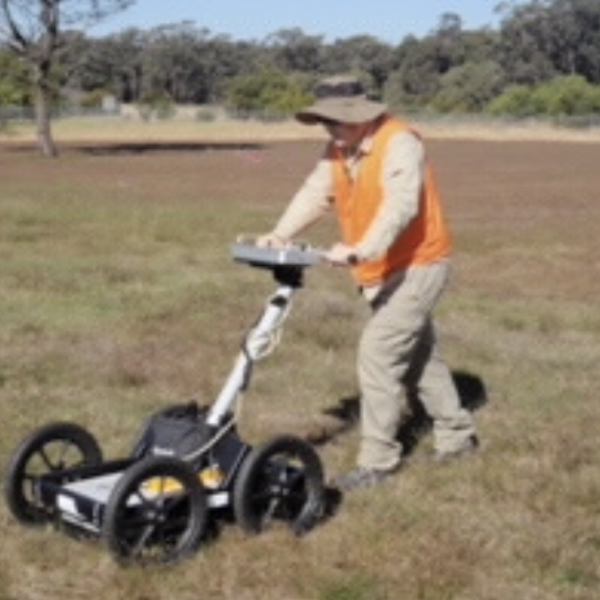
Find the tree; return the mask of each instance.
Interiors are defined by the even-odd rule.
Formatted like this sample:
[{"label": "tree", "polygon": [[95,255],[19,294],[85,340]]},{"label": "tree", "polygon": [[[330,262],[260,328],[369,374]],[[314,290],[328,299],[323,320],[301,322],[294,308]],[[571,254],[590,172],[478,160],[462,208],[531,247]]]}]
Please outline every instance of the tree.
[{"label": "tree", "polygon": [[357,35],[341,40],[336,40],[332,46],[325,48],[324,55],[324,70],[329,73],[340,73],[347,72],[360,75],[366,85],[370,95],[374,97],[381,97],[388,75],[395,67],[393,47],[370,35]]},{"label": "tree", "polygon": [[58,152],[51,133],[51,109],[55,92],[54,80],[57,52],[68,43],[68,37],[62,34],[70,29],[88,28],[111,15],[132,5],[136,0],[0,0],[0,39],[14,52],[25,60],[30,68],[35,107],[37,139],[40,150],[45,156],[56,156]]},{"label": "tree", "polygon": [[424,107],[431,101],[440,90],[441,76],[444,72],[440,63],[439,45],[435,37],[429,36],[421,40],[408,36],[398,49],[398,61],[400,66],[390,75],[386,91],[388,95],[393,88],[393,103],[413,107]]},{"label": "tree", "polygon": [[504,67],[512,84],[536,85],[558,76],[580,75],[592,83],[600,83],[600,3],[596,0],[533,0],[532,2],[513,5],[506,12],[500,29],[499,61]]},{"label": "tree", "polygon": [[275,67],[283,71],[311,73],[318,72],[322,61],[323,37],[306,35],[300,28],[294,28],[280,30],[266,38],[265,45],[272,53]]},{"label": "tree", "polygon": [[141,62],[142,74],[142,94],[146,97],[167,97],[176,103],[206,103],[216,101],[219,88],[223,88],[223,79],[238,76],[244,67],[253,63],[251,48],[237,51],[235,46],[223,37],[213,37],[206,28],[197,28],[188,22],[178,24],[168,25],[156,28],[148,34]]},{"label": "tree", "polygon": [[596,0],[557,0],[547,9],[552,25],[549,35],[549,52],[557,71],[564,75],[581,75],[589,81],[596,84],[600,83],[600,3]]},{"label": "tree", "polygon": [[530,3],[520,4],[512,8],[512,12],[503,20],[500,31],[499,60],[506,72],[510,82],[517,85],[534,85],[551,78],[557,74],[551,58],[549,42],[553,24],[546,7],[540,0],[536,0]]},{"label": "tree", "polygon": [[79,53],[75,56],[69,52],[69,58],[64,58],[67,63],[71,57],[69,84],[73,88],[90,95],[105,94],[112,94],[121,102],[129,103],[138,101],[142,93],[143,57],[148,45],[148,34],[134,28],[129,28],[119,33],[98,39],[94,38],[86,39],[86,44],[79,48]]}]

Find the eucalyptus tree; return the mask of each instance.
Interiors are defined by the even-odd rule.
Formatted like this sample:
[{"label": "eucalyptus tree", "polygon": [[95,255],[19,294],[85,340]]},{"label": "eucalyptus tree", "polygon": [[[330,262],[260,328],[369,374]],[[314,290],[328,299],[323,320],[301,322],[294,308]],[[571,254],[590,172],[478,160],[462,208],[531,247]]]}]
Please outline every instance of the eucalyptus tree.
[{"label": "eucalyptus tree", "polygon": [[596,0],[556,0],[548,6],[548,17],[550,24],[548,31],[548,45],[550,57],[557,71],[563,75],[581,75],[591,83],[600,84],[600,2]]},{"label": "eucalyptus tree", "polygon": [[327,73],[349,72],[362,77],[372,96],[381,97],[388,76],[395,66],[395,52],[393,46],[371,35],[362,34],[336,40],[331,44],[327,45],[323,50],[323,70]]},{"label": "eucalyptus tree", "polygon": [[446,13],[441,16],[438,27],[430,35],[434,46],[437,46],[437,72],[439,76],[438,84],[439,90],[430,103],[433,108],[446,112],[479,112],[502,90],[505,82],[504,70],[497,60],[498,37],[496,33],[485,28],[474,30],[464,30],[459,16],[453,13]]},{"label": "eucalyptus tree", "polygon": [[500,28],[500,59],[513,83],[529,85],[538,84],[558,76],[580,75],[593,83],[600,83],[600,2],[596,0],[535,0],[528,3],[516,5],[506,5],[503,10],[505,15]]},{"label": "eucalyptus tree", "polygon": [[513,7],[501,23],[500,34],[499,60],[505,69],[511,82],[518,85],[534,85],[550,79],[558,74],[556,67],[552,60],[551,37],[554,24],[545,2],[535,1]]},{"label": "eucalyptus tree", "polygon": [[83,48],[76,62],[76,67],[70,83],[85,92],[95,94],[100,92],[113,94],[120,102],[128,103],[137,101],[141,95],[143,74],[142,58],[146,50],[148,33],[136,28],[128,28],[117,33],[100,38],[87,38],[87,47]]},{"label": "eucalyptus tree", "polygon": [[269,62],[265,49],[262,45],[246,41],[233,41],[225,36],[219,36],[206,42],[203,46],[202,60],[205,65],[206,76],[203,81],[205,88],[205,102],[220,103],[225,100],[229,84],[232,80],[255,72]]},{"label": "eucalyptus tree", "polygon": [[435,37],[430,35],[420,40],[411,35],[405,38],[396,51],[396,58],[398,66],[390,75],[386,88],[387,94],[393,96],[388,100],[393,104],[397,104],[407,106],[411,108],[424,107],[436,96],[440,89],[443,72],[440,63],[439,45]]},{"label": "eucalyptus tree", "polygon": [[324,40],[322,35],[307,35],[300,28],[280,29],[266,37],[263,44],[271,57],[275,68],[286,72],[318,73],[321,68]]},{"label": "eucalyptus tree", "polygon": [[40,151],[47,156],[56,156],[58,151],[51,132],[51,112],[54,83],[53,79],[59,50],[69,43],[69,37],[63,34],[69,30],[86,29],[133,4],[136,0],[0,0],[0,41],[5,43],[10,49],[25,60],[30,68],[35,105],[37,138]]},{"label": "eucalyptus tree", "polygon": [[171,102],[182,103],[195,100],[193,92],[195,82],[202,81],[204,73],[199,63],[198,45],[208,36],[208,30],[195,28],[189,21],[183,23],[164,25],[151,30],[148,35],[146,48],[142,58],[143,86],[143,94],[146,100],[150,100],[154,97],[161,97],[168,98]]},{"label": "eucalyptus tree", "polygon": [[438,26],[430,35],[437,47],[437,70],[441,76],[465,61],[463,39],[462,21],[459,15],[452,13],[445,13],[440,17]]},{"label": "eucalyptus tree", "polygon": [[205,104],[224,101],[228,82],[236,77],[254,72],[266,59],[266,50],[259,44],[241,41],[233,41],[226,35],[213,35],[207,28],[199,28],[188,22],[160,26],[149,30],[131,28],[102,38],[89,38],[85,49],[81,50],[75,75],[71,77],[71,84],[75,87],[96,96],[99,91],[111,92],[122,102],[149,104],[156,102]]}]

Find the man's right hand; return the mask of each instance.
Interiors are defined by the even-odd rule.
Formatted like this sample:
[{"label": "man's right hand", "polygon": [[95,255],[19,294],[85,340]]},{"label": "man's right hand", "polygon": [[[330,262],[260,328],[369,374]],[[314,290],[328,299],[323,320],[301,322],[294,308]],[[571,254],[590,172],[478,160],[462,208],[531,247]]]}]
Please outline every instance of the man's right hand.
[{"label": "man's right hand", "polygon": [[255,244],[259,247],[264,248],[282,248],[288,245],[290,242],[282,237],[271,232],[257,237]]}]

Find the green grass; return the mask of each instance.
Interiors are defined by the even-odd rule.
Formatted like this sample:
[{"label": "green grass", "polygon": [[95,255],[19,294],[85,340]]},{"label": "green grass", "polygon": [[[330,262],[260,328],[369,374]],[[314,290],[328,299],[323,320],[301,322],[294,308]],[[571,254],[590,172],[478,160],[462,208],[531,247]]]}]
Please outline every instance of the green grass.
[{"label": "green grass", "polygon": [[[440,307],[438,324],[444,352],[453,368],[486,386],[487,402],[476,413],[483,444],[481,456],[442,468],[429,464],[430,435],[415,449],[415,462],[384,488],[346,497],[335,515],[305,538],[296,539],[283,529],[249,538],[232,524],[191,560],[179,566],[148,571],[117,568],[102,544],[78,542],[50,529],[30,530],[18,525],[0,505],[0,598],[15,600],[102,598],[109,600],[196,600],[200,598],[255,600],[594,600],[600,585],[598,503],[600,496],[600,422],[595,375],[600,357],[597,278],[582,268],[582,257],[597,257],[597,207],[553,215],[543,193],[504,213],[493,202],[450,201],[449,210],[458,246],[454,279]],[[235,151],[109,155],[70,151],[55,162],[45,162],[25,152],[1,152],[0,225],[0,468],[18,442],[37,426],[56,419],[76,421],[94,432],[109,457],[126,453],[142,421],[159,406],[192,398],[208,403],[216,396],[235,358],[243,335],[275,287],[268,274],[231,262],[228,247],[238,233],[267,230],[304,174],[306,149],[296,163],[290,146],[264,148],[264,168],[241,161]],[[240,431],[253,443],[283,432],[333,438],[318,448],[329,476],[354,464],[358,432],[334,414],[356,395],[354,364],[356,342],[365,312],[345,274],[334,269],[311,269],[286,323],[280,348],[257,366],[241,415]],[[476,149],[447,188],[449,198],[461,198],[479,153]],[[581,182],[589,172],[582,169],[551,185],[569,202],[569,179]],[[437,149],[442,168],[454,150],[450,143]],[[288,173],[270,166],[287,152]],[[501,179],[495,203],[511,197]],[[315,236],[323,242],[334,234],[327,225]]]}]

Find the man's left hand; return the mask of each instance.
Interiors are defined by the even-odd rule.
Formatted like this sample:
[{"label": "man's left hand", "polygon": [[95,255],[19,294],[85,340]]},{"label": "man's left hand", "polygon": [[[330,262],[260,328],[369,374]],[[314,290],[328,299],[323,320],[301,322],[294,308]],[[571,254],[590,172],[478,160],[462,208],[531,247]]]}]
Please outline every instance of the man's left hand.
[{"label": "man's left hand", "polygon": [[352,266],[357,264],[357,253],[355,247],[340,243],[335,243],[325,255],[327,261],[334,266]]}]

